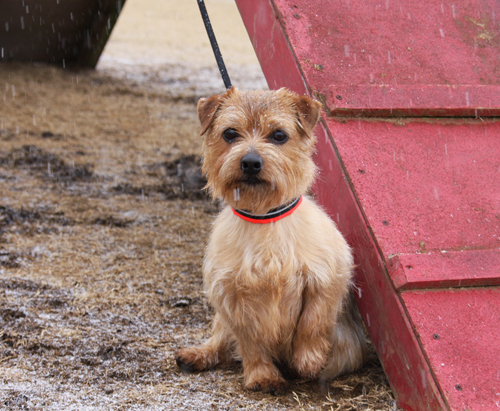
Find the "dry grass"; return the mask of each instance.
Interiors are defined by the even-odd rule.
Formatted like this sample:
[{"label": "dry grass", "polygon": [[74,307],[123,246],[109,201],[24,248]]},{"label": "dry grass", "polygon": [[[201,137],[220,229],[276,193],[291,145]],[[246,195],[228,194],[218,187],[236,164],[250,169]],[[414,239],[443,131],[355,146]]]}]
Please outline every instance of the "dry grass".
[{"label": "dry grass", "polygon": [[196,93],[174,95],[157,91],[152,87],[105,76],[96,72],[68,72],[45,66],[7,65],[0,66],[0,228],[0,409],[57,410],[133,410],[208,409],[289,410],[393,410],[396,406],[376,356],[359,372],[324,385],[295,381],[286,395],[278,397],[242,391],[240,370],[220,370],[194,375],[182,375],[171,358],[174,350],[206,339],[212,314],[203,294],[200,267],[206,240],[216,207],[198,191],[202,183],[197,166],[200,144],[195,109]]}]

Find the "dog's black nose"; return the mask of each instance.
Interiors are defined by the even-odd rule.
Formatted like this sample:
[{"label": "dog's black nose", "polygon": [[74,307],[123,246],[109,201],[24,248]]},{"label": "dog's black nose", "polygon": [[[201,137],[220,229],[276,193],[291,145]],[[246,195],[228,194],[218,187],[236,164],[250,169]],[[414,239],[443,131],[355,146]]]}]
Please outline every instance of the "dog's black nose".
[{"label": "dog's black nose", "polygon": [[260,155],[255,152],[251,152],[242,157],[240,164],[242,170],[244,174],[251,175],[256,175],[262,170],[263,164],[263,160]]}]

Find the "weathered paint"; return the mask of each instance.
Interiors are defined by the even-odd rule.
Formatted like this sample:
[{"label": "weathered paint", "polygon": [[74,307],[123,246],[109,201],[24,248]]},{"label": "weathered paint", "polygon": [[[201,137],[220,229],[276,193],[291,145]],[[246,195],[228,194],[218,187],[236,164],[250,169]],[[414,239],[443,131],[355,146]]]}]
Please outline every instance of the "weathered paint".
[{"label": "weathered paint", "polygon": [[[314,190],[317,199],[337,224],[355,250],[357,269],[357,301],[400,406],[407,410],[484,409],[497,409],[495,390],[483,389],[480,395],[460,402],[441,380],[445,374],[434,365],[443,353],[437,345],[433,350],[413,327],[434,327],[432,314],[442,309],[465,327],[475,318],[451,309],[454,292],[442,288],[472,286],[493,286],[499,284],[500,240],[500,121],[494,117],[500,115],[500,22],[500,3],[493,0],[415,2],[407,0],[389,0],[379,3],[356,0],[336,2],[301,0],[236,0],[270,88],[288,87],[300,93],[307,93],[322,101],[325,115],[317,129],[318,145],[316,159],[320,172]],[[463,368],[471,388],[484,383],[479,370],[487,368],[492,383],[496,382],[491,364],[500,364],[500,349],[473,353],[473,348],[462,338],[460,347],[478,366]],[[480,328],[492,347],[497,346],[500,335],[497,318],[490,329]],[[440,293],[432,309],[417,315],[417,300],[431,299]],[[450,326],[449,333],[460,333],[459,326]],[[457,348],[448,355],[461,355]],[[488,311],[485,304],[479,316]]]},{"label": "weathered paint", "polygon": [[386,255],[402,253],[429,253],[441,251],[454,251],[500,249],[500,122],[496,120],[457,119],[453,122],[441,119],[423,122],[409,121],[405,122],[349,120],[342,122],[329,118],[327,124],[355,189],[360,203],[367,213],[368,222],[375,234],[379,245]]},{"label": "weathered paint", "polygon": [[401,294],[420,341],[435,375],[446,397],[451,409],[458,410],[498,410],[500,406],[500,363],[498,359],[500,348],[498,333],[500,326],[500,288],[479,288],[426,291],[409,291]]},{"label": "weathered paint", "polygon": [[317,200],[330,215],[355,251],[355,262],[357,269],[355,297],[371,337],[396,396],[399,406],[411,411],[424,410],[443,410],[445,406],[433,377],[405,312],[405,308],[394,289],[385,269],[385,263],[363,218],[360,218],[362,212],[338,160],[326,128],[318,127],[316,131],[319,145],[316,160],[321,170],[314,187],[314,193]]},{"label": "weathered paint", "polygon": [[274,4],[307,83],[318,97],[323,95],[326,111],[337,114],[364,115],[452,115],[500,115],[500,59],[499,55],[500,39],[498,24],[500,13],[500,3],[495,0],[470,1],[440,0],[417,2],[410,0],[388,0],[381,2],[354,0],[339,2],[300,0],[273,0]]}]

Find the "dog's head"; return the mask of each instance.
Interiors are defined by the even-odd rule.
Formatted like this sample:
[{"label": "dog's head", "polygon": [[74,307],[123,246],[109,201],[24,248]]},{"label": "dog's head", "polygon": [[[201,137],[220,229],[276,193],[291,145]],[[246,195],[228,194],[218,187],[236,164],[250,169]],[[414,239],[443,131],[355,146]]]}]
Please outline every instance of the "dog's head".
[{"label": "dog's head", "polygon": [[203,149],[204,162],[202,169],[207,178],[207,186],[214,197],[221,198],[234,208],[244,209],[256,214],[261,214],[290,201],[306,192],[312,183],[315,175],[315,166],[311,158],[316,140],[313,134],[313,129],[319,119],[321,108],[320,103],[305,96],[301,96],[286,89],[275,91],[253,91],[241,92],[234,88],[223,94],[200,100],[198,104],[198,114],[201,124],[201,135],[204,136]]}]

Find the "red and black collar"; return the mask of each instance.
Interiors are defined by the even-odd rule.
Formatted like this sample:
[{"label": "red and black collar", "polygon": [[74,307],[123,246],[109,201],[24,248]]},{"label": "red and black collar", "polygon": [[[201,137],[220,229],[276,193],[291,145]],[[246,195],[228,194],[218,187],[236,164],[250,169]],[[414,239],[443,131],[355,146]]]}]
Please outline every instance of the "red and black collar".
[{"label": "red and black collar", "polygon": [[278,221],[278,220],[282,219],[291,214],[298,208],[302,201],[302,196],[298,197],[298,198],[287,204],[271,210],[267,214],[255,215],[243,210],[237,209],[232,209],[233,213],[244,220],[256,224],[265,224]]}]

